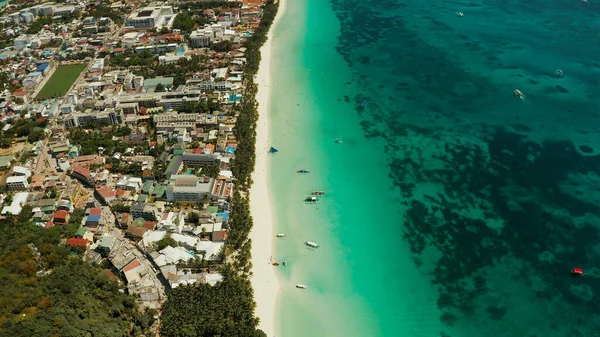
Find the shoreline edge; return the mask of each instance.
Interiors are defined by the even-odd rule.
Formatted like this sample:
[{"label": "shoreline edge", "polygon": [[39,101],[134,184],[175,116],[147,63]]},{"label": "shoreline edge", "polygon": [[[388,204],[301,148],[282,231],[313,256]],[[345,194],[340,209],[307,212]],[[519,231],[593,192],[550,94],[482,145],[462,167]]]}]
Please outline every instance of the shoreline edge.
[{"label": "shoreline edge", "polygon": [[256,79],[258,90],[256,97],[259,117],[256,127],[256,161],[254,171],[252,175],[253,184],[250,190],[250,210],[254,224],[250,234],[252,245],[251,253],[252,259],[252,271],[251,282],[254,292],[254,298],[256,303],[255,314],[260,320],[258,328],[265,332],[267,336],[274,336],[275,328],[275,321],[276,301],[281,285],[273,267],[270,262],[273,255],[274,233],[274,220],[268,185],[268,178],[269,118],[270,83],[270,71],[271,49],[275,30],[285,9],[285,0],[279,0],[277,13],[272,25],[269,30],[267,40],[260,49],[261,59]]}]

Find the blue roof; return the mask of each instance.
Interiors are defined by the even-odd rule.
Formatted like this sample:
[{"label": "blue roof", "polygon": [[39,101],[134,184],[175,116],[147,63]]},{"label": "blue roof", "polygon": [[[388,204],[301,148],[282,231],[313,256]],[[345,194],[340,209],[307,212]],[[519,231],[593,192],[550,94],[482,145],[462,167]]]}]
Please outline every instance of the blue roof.
[{"label": "blue roof", "polygon": [[46,62],[41,64],[40,64],[37,69],[38,72],[43,72],[49,65],[50,64]]},{"label": "blue roof", "polygon": [[86,222],[96,222],[100,221],[101,217],[101,215],[99,214],[93,214],[88,216]]}]

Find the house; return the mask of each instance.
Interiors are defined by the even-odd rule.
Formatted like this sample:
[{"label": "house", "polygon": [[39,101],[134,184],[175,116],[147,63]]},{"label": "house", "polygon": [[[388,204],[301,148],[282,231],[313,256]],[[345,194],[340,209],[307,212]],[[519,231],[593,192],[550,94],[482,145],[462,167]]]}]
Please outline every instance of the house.
[{"label": "house", "polygon": [[142,279],[143,275],[147,274],[148,272],[144,266],[139,260],[138,258],[127,264],[123,270],[123,273],[128,284],[134,284],[138,282]]},{"label": "house", "polygon": [[12,160],[14,160],[14,156],[0,156],[0,169],[8,169],[11,165]]},{"label": "house", "polygon": [[164,213],[159,221],[157,228],[161,230],[164,230],[181,234],[184,224],[185,224],[184,217],[182,214],[171,212],[167,212],[169,213]]},{"label": "house", "polygon": [[104,235],[98,242],[97,246],[96,251],[100,253],[102,256],[107,257],[110,255],[113,250],[117,248],[117,241],[118,241],[116,237],[108,235]]},{"label": "house", "polygon": [[72,237],[73,238],[69,238],[66,242],[66,246],[75,247],[80,247],[89,248],[90,243],[87,239]]},{"label": "house", "polygon": [[135,218],[143,218],[151,221],[155,221],[157,217],[158,211],[154,204],[146,203],[135,203],[131,205],[130,210],[131,215]]},{"label": "house", "polygon": [[112,189],[107,186],[103,186],[95,190],[95,193],[98,198],[106,204],[108,204],[115,200],[116,196],[116,191]]},{"label": "house", "polygon": [[80,228],[79,228],[75,236],[76,238],[85,239],[89,241],[89,242],[93,242],[94,238],[93,234],[88,228],[82,227]]},{"label": "house", "polygon": [[224,230],[220,230],[216,231],[213,231],[212,236],[212,241],[215,242],[223,242],[226,240],[227,236],[227,232]]},{"label": "house", "polygon": [[78,166],[73,169],[72,174],[73,177],[79,180],[83,183],[89,186],[93,186],[95,182],[95,174],[93,173],[89,170],[81,166]]},{"label": "house", "polygon": [[88,227],[94,228],[99,226],[101,221],[102,215],[100,214],[90,214],[86,219],[85,226]]},{"label": "house", "polygon": [[76,157],[79,156],[79,147],[75,145],[72,145],[68,153],[69,158],[71,158],[71,159]]},{"label": "house", "polygon": [[116,223],[116,224],[118,227],[123,229],[128,227],[131,223],[133,219],[132,218],[129,213],[117,213],[115,217]]},{"label": "house", "polygon": [[69,214],[67,211],[63,210],[57,210],[54,215],[53,222],[56,224],[63,224],[68,222],[69,220]]}]

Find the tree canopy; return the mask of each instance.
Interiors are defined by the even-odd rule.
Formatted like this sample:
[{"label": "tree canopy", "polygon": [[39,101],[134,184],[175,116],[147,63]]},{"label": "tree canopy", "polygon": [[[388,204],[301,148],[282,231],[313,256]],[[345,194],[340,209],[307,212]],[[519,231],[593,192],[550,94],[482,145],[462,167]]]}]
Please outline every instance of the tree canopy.
[{"label": "tree canopy", "polygon": [[199,284],[177,287],[170,292],[161,317],[162,322],[161,331],[161,336],[168,337],[211,337],[215,336],[226,337],[266,337],[265,333],[257,329],[258,319],[253,316],[255,304],[253,300],[253,293],[251,285],[248,279],[236,276],[234,272],[226,268],[223,270],[224,280],[213,286],[206,284]]},{"label": "tree canopy", "polygon": [[[67,247],[60,243],[74,232],[64,229],[70,225],[57,225],[49,229],[39,227],[25,221],[31,214],[31,209],[24,209],[25,214],[10,216],[0,222],[0,279],[3,285],[0,289],[0,335],[13,337],[30,336],[139,336],[152,324],[155,311],[148,310],[141,312],[137,309],[135,298],[120,291],[120,285],[115,281],[110,279],[102,269],[84,262]],[[81,220],[81,214],[73,214],[79,220],[75,220],[71,229],[76,228],[74,224]]]}]

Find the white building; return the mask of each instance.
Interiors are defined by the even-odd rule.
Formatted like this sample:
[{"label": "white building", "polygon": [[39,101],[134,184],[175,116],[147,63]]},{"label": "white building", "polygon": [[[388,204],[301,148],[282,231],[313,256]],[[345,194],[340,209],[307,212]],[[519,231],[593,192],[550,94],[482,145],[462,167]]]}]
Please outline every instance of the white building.
[{"label": "white building", "polygon": [[158,6],[156,7],[147,7],[141,8],[133,12],[127,20],[125,26],[137,28],[150,28],[161,27],[167,20],[173,16],[173,7],[169,6]]},{"label": "white building", "polygon": [[118,181],[116,186],[117,188],[118,189],[134,191],[138,192],[141,188],[142,184],[142,179],[138,177],[124,177]]},{"label": "white building", "polygon": [[202,179],[194,175],[171,175],[171,181],[167,187],[166,192],[167,201],[197,201],[201,200],[206,196],[210,196],[214,182],[213,178]]},{"label": "white building", "polygon": [[95,59],[89,69],[90,72],[101,71],[103,70],[105,62],[105,59],[103,58],[97,58],[99,59]]},{"label": "white building", "polygon": [[189,37],[191,45],[196,48],[201,48],[210,47],[212,40],[214,37],[214,32],[209,28],[203,28],[192,32]]},{"label": "white building", "polygon": [[21,193],[16,193],[13,197],[11,205],[5,206],[2,210],[1,214],[3,215],[8,214],[18,215],[21,211],[23,206],[26,202],[29,195],[29,192],[19,192]]},{"label": "white building", "polygon": [[15,166],[12,168],[13,176],[24,176],[27,178],[31,176],[31,170],[25,167],[19,166]]},{"label": "white building", "polygon": [[22,176],[11,176],[6,179],[6,184],[9,190],[23,190],[28,189],[29,185],[28,181],[28,177]]},{"label": "white building", "polygon": [[177,233],[181,234],[185,223],[185,219],[182,213],[168,212],[163,214],[158,223],[157,229],[161,230],[165,230],[170,232]]}]

